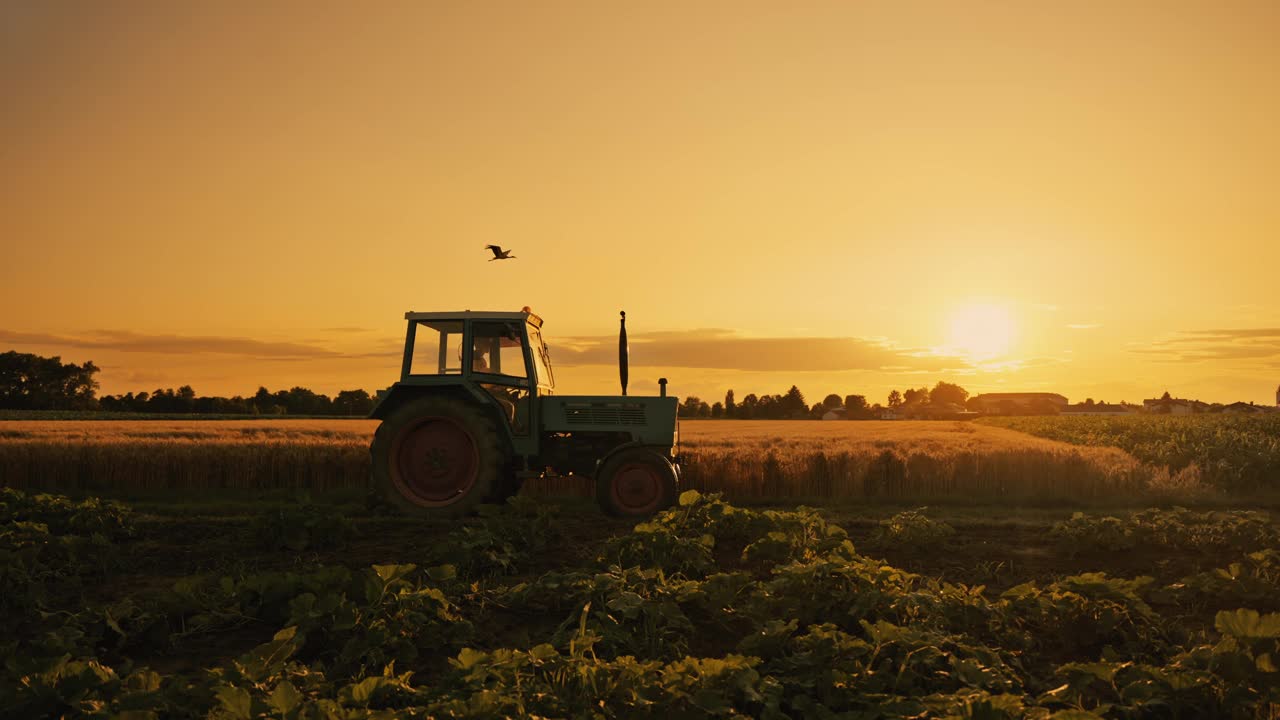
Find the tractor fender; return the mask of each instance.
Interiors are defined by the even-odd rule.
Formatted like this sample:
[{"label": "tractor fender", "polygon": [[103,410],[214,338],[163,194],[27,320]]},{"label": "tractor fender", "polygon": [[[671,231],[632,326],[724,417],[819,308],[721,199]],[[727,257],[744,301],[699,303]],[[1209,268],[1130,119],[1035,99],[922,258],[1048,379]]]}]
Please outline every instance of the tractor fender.
[{"label": "tractor fender", "polygon": [[483,391],[465,383],[444,385],[404,385],[398,384],[391,387],[368,416],[372,419],[384,420],[406,404],[423,396],[442,396],[453,397],[476,404],[482,411],[491,415],[499,432],[499,436],[504,452],[510,457],[514,451],[514,442],[509,425],[501,415],[501,411],[492,397]]},{"label": "tractor fender", "polygon": [[676,469],[678,479],[680,472],[679,464],[675,458],[671,457],[668,449],[646,444],[641,441],[634,440],[625,442],[613,447],[605,454],[596,461],[595,468],[597,472],[607,461],[620,452],[633,448],[651,448],[668,459]]},{"label": "tractor fender", "polygon": [[396,384],[380,395],[380,399],[368,417],[371,419],[384,420],[409,401],[428,395],[450,395],[485,406],[491,405],[488,398],[478,389],[462,383],[446,385],[412,385]]}]

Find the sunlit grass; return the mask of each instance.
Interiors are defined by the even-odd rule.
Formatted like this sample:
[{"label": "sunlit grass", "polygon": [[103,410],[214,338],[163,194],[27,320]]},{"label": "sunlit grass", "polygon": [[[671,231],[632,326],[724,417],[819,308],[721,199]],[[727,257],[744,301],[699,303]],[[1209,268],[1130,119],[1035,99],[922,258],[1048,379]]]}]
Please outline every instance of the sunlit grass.
[{"label": "sunlit grass", "polygon": [[[848,499],[965,498],[1093,498],[1143,493],[1156,472],[1116,448],[1074,446],[1001,428],[955,422],[683,421],[679,452],[686,460],[681,484],[687,488],[724,492],[740,499],[779,497]],[[367,486],[370,443],[377,421],[321,419],[212,421],[38,421],[0,422],[0,480],[12,486],[69,490],[163,490],[304,488],[323,491]],[[526,482],[528,492],[585,495],[593,490],[587,478],[548,478]]]}]

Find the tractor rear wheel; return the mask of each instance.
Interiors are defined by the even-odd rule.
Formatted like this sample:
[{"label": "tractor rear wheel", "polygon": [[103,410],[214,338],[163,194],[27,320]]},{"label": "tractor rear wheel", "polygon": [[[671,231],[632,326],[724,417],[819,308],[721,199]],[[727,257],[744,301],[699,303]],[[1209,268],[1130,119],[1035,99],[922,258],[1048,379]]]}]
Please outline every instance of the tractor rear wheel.
[{"label": "tractor rear wheel", "polygon": [[502,492],[508,463],[495,422],[483,409],[455,397],[427,396],[409,402],[390,415],[377,429],[371,446],[373,483],[393,503],[407,510],[424,514],[451,515],[465,514],[484,502],[491,502]]},{"label": "tractor rear wheel", "polygon": [[639,517],[651,515],[673,505],[677,498],[677,473],[671,462],[663,455],[651,449],[635,447],[620,451],[607,459],[602,465],[596,476],[596,497],[598,503],[607,514],[623,517]]}]

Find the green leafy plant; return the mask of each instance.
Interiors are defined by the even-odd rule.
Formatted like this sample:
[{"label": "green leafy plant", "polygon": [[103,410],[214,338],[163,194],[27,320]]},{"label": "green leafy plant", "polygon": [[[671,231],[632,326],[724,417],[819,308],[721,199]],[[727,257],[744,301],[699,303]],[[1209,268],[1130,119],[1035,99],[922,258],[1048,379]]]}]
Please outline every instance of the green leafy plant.
[{"label": "green leafy plant", "polygon": [[876,547],[894,547],[922,551],[935,549],[943,544],[955,534],[955,530],[947,523],[929,518],[924,514],[927,508],[923,507],[912,510],[900,512],[881,522],[871,536],[870,541]]},{"label": "green leafy plant", "polygon": [[305,502],[273,509],[258,516],[249,528],[256,544],[273,549],[286,549],[298,552],[306,550],[325,550],[345,547],[355,533],[355,526],[348,518],[333,509]]}]

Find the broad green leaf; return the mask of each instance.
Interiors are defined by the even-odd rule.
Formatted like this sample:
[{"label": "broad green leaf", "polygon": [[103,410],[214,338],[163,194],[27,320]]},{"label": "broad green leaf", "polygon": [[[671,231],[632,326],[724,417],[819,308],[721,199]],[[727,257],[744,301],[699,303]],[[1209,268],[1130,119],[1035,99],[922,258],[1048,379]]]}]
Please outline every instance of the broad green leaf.
[{"label": "broad green leaf", "polygon": [[129,675],[125,680],[125,686],[131,690],[145,692],[152,692],[158,690],[161,686],[162,682],[162,678],[159,673],[145,669],[140,669]]},{"label": "broad green leaf", "polygon": [[365,679],[359,683],[349,687],[352,700],[357,703],[364,705],[368,703],[378,689],[390,683],[386,677],[374,676]]},{"label": "broad green leaf", "polygon": [[466,670],[470,669],[487,658],[488,654],[482,651],[469,648],[463,648],[459,653],[454,663],[459,669]]},{"label": "broad green leaf", "polygon": [[692,505],[699,501],[702,496],[700,492],[696,490],[688,490],[681,493],[678,501],[680,506],[687,506]]},{"label": "broad green leaf", "polygon": [[402,579],[415,570],[417,565],[410,563],[408,564],[384,565],[376,565],[372,566],[375,573],[385,584],[389,585],[397,581]]},{"label": "broad green leaf", "polygon": [[279,683],[268,698],[268,704],[277,711],[283,714],[291,712],[302,701],[302,695],[294,685],[285,679]]},{"label": "broad green leaf", "polygon": [[426,572],[429,578],[437,582],[442,582],[454,579],[457,575],[456,566],[449,564],[444,564],[428,568]]},{"label": "broad green leaf", "polygon": [[543,643],[536,646],[529,650],[529,655],[534,659],[540,661],[548,660],[558,656],[559,654],[555,647],[550,644]]},{"label": "broad green leaf", "polygon": [[1215,627],[1222,633],[1241,638],[1280,638],[1280,614],[1269,614],[1261,617],[1257,611],[1250,609],[1238,609],[1234,611],[1220,611],[1215,617]]},{"label": "broad green leaf", "polygon": [[251,710],[252,705],[250,693],[246,689],[225,685],[216,690],[216,695],[223,709],[233,717],[247,720],[252,717]]}]

